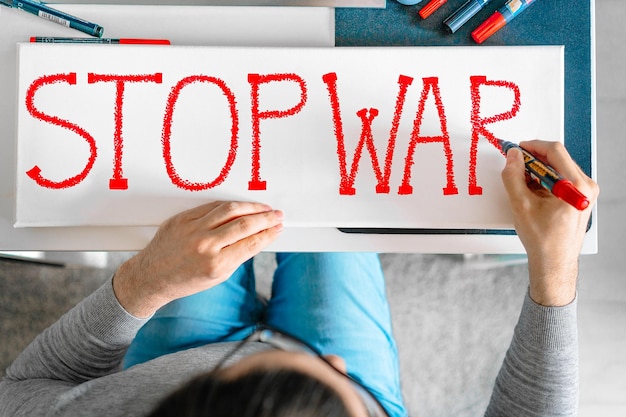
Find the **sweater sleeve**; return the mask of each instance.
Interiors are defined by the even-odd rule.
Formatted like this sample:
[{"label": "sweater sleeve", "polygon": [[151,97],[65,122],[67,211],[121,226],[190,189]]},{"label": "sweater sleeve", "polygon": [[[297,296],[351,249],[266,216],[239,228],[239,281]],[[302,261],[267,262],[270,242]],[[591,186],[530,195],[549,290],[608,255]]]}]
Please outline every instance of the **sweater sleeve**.
[{"label": "sweater sleeve", "polygon": [[146,320],[135,318],[124,310],[117,300],[112,288],[112,282],[109,281],[63,316],[54,324],[45,330],[24,350],[7,370],[5,376],[0,383],[0,416],[20,415],[26,411],[44,410],[43,404],[49,404],[57,396],[79,384],[117,371],[128,346],[133,339],[136,333]]},{"label": "sweater sleeve", "polygon": [[485,415],[489,417],[502,416],[512,417],[521,416],[576,416],[578,411],[578,343],[576,306],[577,300],[564,307],[545,307],[535,303],[527,293],[512,340],[496,380],[491,399]]}]

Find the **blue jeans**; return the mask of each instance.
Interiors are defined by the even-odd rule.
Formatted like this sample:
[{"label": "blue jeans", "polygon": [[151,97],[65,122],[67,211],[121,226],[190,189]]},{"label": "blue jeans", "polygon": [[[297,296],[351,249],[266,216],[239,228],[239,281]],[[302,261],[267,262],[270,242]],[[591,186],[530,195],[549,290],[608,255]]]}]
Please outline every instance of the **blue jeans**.
[{"label": "blue jeans", "polygon": [[265,304],[257,298],[252,260],[241,265],[227,281],[206,291],[174,301],[160,309],[139,332],[126,354],[123,366],[128,367],[170,353],[211,343],[241,340],[253,333],[260,322],[293,335],[305,341],[322,353],[341,356],[346,362],[348,374],[366,386],[381,402],[391,417],[403,417],[407,415],[402,399],[399,376],[397,349],[392,334],[390,314],[381,266],[377,255],[366,253],[278,253],[270,300]]}]

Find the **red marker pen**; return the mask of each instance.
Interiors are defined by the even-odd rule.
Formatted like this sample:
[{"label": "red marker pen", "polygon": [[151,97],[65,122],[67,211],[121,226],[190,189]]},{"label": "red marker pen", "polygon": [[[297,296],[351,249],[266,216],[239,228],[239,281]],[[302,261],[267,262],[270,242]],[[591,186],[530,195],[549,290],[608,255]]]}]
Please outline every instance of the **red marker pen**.
[{"label": "red marker pen", "polygon": [[472,38],[478,43],[480,44],[511,21],[522,12],[532,5],[535,0],[508,0],[508,2],[495,12],[476,29],[471,34]]},{"label": "red marker pen", "polygon": [[579,210],[585,210],[589,205],[589,201],[570,181],[565,179],[552,168],[548,165],[535,158],[536,157],[518,145],[508,141],[499,140],[500,146],[505,154],[512,148],[519,148],[523,154],[525,166],[532,178],[536,180],[546,189],[556,196]]},{"label": "red marker pen", "polygon": [[170,45],[170,41],[163,39],[145,39],[123,38],[119,39],[103,38],[70,38],[48,37],[30,37],[30,43],[70,43],[93,44],[135,44],[158,45]]}]

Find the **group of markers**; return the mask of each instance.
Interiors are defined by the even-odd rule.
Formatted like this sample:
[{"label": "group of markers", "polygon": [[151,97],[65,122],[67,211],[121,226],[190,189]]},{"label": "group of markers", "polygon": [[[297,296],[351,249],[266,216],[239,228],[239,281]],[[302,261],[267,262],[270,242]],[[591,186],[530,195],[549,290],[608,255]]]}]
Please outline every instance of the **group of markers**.
[{"label": "group of markers", "polygon": [[[508,0],[500,9],[495,12],[477,28],[471,34],[473,39],[480,44],[503,27],[531,5],[536,0]],[[492,0],[467,0],[460,8],[443,21],[444,26],[453,34]],[[428,17],[448,1],[446,0],[432,0],[419,11],[419,15],[424,19]],[[400,3],[407,4],[417,4],[422,0],[399,0]]]},{"label": "group of markers", "polygon": [[147,44],[170,45],[169,40],[157,39],[110,39],[102,38],[105,29],[102,26],[68,14],[48,6],[37,0],[0,0],[0,4],[10,7],[19,9],[37,16],[44,19],[72,28],[93,36],[93,38],[68,38],[46,37],[31,37],[30,42],[57,43],[89,43],[112,44]]},{"label": "group of markers", "polygon": [[[104,27],[67,14],[46,5],[37,0],[0,0],[0,3],[10,7],[18,8],[43,18],[81,31],[97,38],[90,41],[85,40],[84,42],[97,43],[155,43],[159,44],[170,43],[164,40],[126,40],[108,39],[100,39],[104,32]],[[523,11],[533,4],[535,0],[508,0],[503,6],[471,33],[473,39],[480,44],[512,20]],[[467,0],[457,11],[444,20],[444,24],[452,33],[456,31],[488,4],[492,0]],[[448,1],[446,0],[430,0],[418,13],[424,20]],[[35,38],[30,41],[43,42],[58,42],[58,38]],[[398,0],[401,4],[410,5],[417,4],[423,0]]]}]

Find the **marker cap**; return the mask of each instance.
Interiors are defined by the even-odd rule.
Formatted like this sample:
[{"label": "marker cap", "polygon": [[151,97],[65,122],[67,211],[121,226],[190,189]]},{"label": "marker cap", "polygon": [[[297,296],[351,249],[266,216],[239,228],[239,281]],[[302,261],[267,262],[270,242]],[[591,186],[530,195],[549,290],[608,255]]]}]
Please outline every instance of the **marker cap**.
[{"label": "marker cap", "polygon": [[578,210],[582,210],[586,209],[589,205],[589,200],[579,191],[575,187],[570,181],[566,180],[560,180],[555,183],[552,189],[552,193],[559,198],[570,204]]},{"label": "marker cap", "polygon": [[470,19],[480,11],[482,7],[481,3],[473,0],[469,0],[455,12],[443,21],[444,25],[448,28],[451,33],[454,33]]},{"label": "marker cap", "polygon": [[506,19],[502,15],[502,14],[496,11],[476,29],[470,34],[476,42],[480,44],[496,32],[506,25]]},{"label": "marker cap", "polygon": [[432,0],[422,8],[419,12],[419,14],[422,19],[426,19],[428,17],[438,9],[444,4],[448,1],[446,0]]}]

